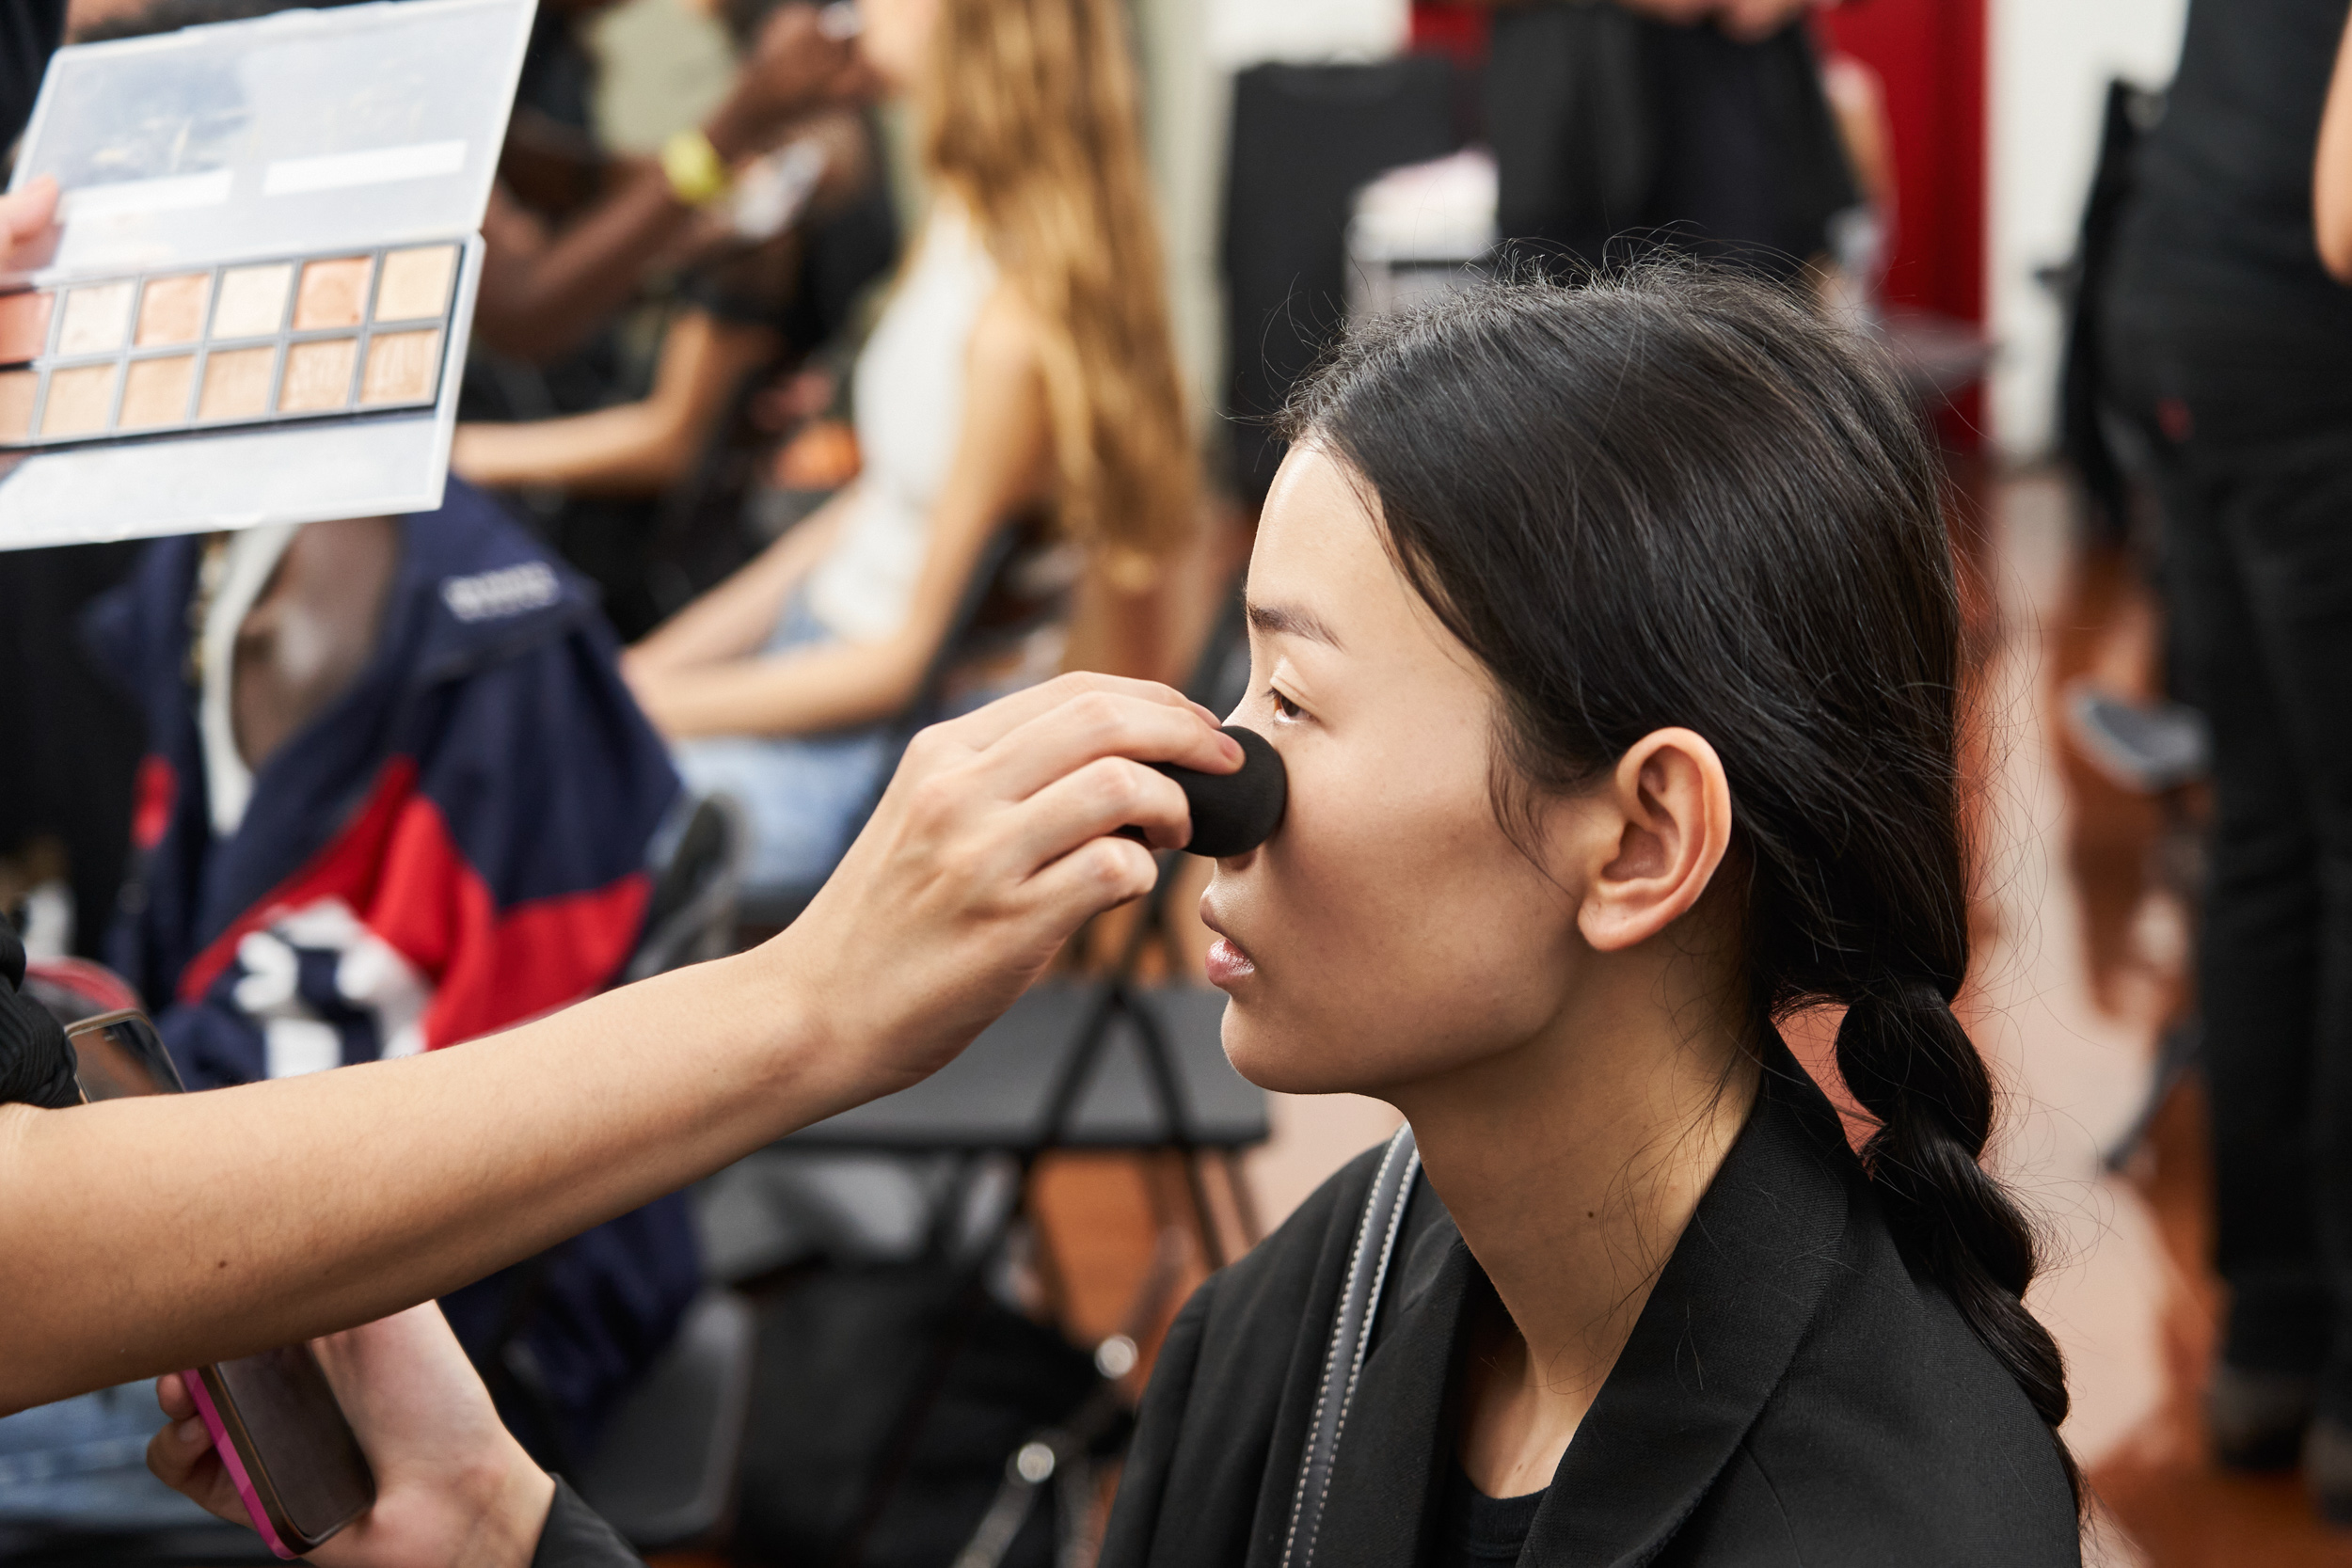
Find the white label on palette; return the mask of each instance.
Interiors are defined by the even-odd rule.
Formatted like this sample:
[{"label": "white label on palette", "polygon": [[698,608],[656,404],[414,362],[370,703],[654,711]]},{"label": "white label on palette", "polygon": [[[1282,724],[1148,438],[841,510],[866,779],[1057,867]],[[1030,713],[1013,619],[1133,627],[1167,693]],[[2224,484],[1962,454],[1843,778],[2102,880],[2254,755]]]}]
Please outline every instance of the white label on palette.
[{"label": "white label on palette", "polygon": [[176,176],[80,187],[61,193],[58,218],[66,224],[78,219],[101,219],[123,215],[195,209],[223,204],[230,195],[234,170],[225,168],[201,174]]},{"label": "white label on palette", "polygon": [[273,197],[450,175],[460,172],[465,166],[467,146],[464,140],[452,140],[340,154],[276,161],[266,166],[262,193]]}]

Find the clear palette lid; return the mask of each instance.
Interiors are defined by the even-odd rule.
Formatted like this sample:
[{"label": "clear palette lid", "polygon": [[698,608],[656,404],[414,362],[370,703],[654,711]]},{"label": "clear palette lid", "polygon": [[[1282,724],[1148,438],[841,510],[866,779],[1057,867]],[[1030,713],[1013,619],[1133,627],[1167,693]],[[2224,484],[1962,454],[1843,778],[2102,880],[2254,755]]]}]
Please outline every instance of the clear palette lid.
[{"label": "clear palette lid", "polygon": [[150,37],[67,47],[53,56],[15,166],[12,188],[41,173],[55,176],[64,193],[56,247],[32,280],[101,270],[199,263],[245,255],[308,252],[469,232],[481,224],[537,0],[377,0],[371,4],[283,12]]}]

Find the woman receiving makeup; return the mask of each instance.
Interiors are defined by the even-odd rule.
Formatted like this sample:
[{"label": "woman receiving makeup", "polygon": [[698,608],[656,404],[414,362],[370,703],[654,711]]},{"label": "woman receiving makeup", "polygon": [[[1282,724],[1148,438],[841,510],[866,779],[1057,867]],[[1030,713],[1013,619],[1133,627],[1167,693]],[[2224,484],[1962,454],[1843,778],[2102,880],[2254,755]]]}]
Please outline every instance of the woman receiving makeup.
[{"label": "woman receiving makeup", "polygon": [[[1270,737],[1289,769],[1289,814],[1261,847],[1219,861],[1204,904],[1233,1064],[1269,1088],[1377,1094],[1406,1112],[1407,1129],[1335,1176],[1271,1238],[1195,1292],[1161,1348],[1101,1556],[1105,1568],[1429,1564],[2078,1564],[2078,1477],[2057,1431],[2068,1402],[2056,1345],[2020,1302],[2036,1266],[2026,1225],[1981,1161],[1993,1107],[1986,1068],[1950,1007],[1969,963],[1957,731],[1958,612],[1937,457],[1873,351],[1763,286],[1663,268],[1579,289],[1500,285],[1361,333],[1301,392],[1249,573],[1253,683],[1236,720]],[[346,1406],[368,1410],[404,1365],[449,1366],[444,1332],[406,1319],[339,1348]],[[1876,1128],[1859,1154],[1776,1026],[1809,1006],[1841,1006],[1836,1067]],[[382,1423],[416,1465],[478,1451],[488,1474],[529,1476],[512,1445]],[[151,1450],[158,1471],[225,1513],[228,1495],[185,1419]],[[560,1503],[544,1562],[621,1563],[628,1552]],[[465,1515],[504,1528],[519,1563],[542,1516],[521,1504]],[[391,1563],[355,1540],[338,1564]]]},{"label": "woman receiving makeup", "polygon": [[[2056,1432],[2068,1403],[2056,1345],[2019,1300],[2036,1266],[2027,1225],[1981,1161],[1994,1101],[1984,1063],[1948,1006],[1967,974],[1968,924],[1958,755],[1958,616],[1938,459],[1872,351],[1764,287],[1663,269],[1575,290],[1500,286],[1362,333],[1300,393],[1249,572],[1253,687],[1234,721],[1264,732],[1290,770],[1290,814],[1262,848],[1220,862],[1202,905],[1233,1065],[1269,1089],[1374,1094],[1404,1112],[1418,1155],[1359,1371],[1331,1331],[1342,1291],[1375,1179],[1411,1166],[1405,1144],[1359,1159],[1186,1306],[1162,1349],[1102,1557],[1105,1568],[1225,1564],[2071,1564],[2079,1560],[2075,1471]],[[1842,1006],[1836,1066],[1877,1128],[1857,1157],[1776,1024],[1810,1006]],[[1307,1437],[1333,1401],[1344,1409],[1327,1467],[1300,1485]]]}]

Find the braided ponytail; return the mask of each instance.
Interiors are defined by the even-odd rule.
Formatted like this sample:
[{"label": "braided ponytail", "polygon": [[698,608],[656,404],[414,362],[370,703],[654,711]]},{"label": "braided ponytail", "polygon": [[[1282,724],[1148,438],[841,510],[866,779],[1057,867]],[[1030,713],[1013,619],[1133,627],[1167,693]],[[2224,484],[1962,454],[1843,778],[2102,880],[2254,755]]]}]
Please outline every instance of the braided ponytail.
[{"label": "braided ponytail", "polygon": [[[1599,776],[1647,733],[1679,724],[1707,736],[1723,760],[1735,807],[1734,844],[1748,873],[1743,926],[1752,1018],[1759,1037],[1800,1008],[1844,1005],[1836,1058],[1850,1088],[1880,1123],[1861,1155],[1907,1262],[1944,1291],[2054,1433],[2069,1406],[2058,1351],[2021,1301],[2037,1264],[2031,1231],[1982,1159],[1994,1110],[1987,1068],[1948,1006],[1967,970],[1966,874],[1957,750],[1960,622],[1940,459],[1879,355],[1779,290],[1672,261],[1648,262],[1574,287],[1502,283],[1359,329],[1295,397],[1286,426],[1342,455],[1375,491],[1393,560],[1422,599],[1495,679],[1502,705],[1498,809],[1515,789],[1568,793]],[[2056,1443],[2079,1503],[2080,1476]]]},{"label": "braided ponytail", "polygon": [[[1943,1288],[1979,1338],[2011,1375],[2055,1436],[2070,1404],[2061,1355],[2051,1336],[2021,1301],[2038,1265],[2033,1233],[2005,1191],[1980,1164],[1993,1119],[1992,1084],[1981,1056],[1950,1008],[1947,990],[1932,981],[1889,981],[1851,1000],[1836,1043],[1838,1068],[1851,1092],[1880,1122],[1861,1154],[1883,1202],[1898,1245],[1914,1265]],[[2057,1449],[2079,1503],[2083,1487],[2076,1465],[2061,1439]]]}]

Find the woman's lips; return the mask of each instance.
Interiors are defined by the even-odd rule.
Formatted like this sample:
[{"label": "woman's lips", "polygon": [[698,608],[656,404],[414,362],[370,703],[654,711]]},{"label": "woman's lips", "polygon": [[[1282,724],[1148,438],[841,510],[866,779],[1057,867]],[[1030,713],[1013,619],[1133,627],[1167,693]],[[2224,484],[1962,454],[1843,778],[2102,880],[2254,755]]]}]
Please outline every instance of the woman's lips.
[{"label": "woman's lips", "polygon": [[1205,958],[1206,976],[1211,984],[1221,989],[1226,989],[1255,974],[1255,964],[1248,955],[1229,938],[1220,936],[1208,949]]}]

